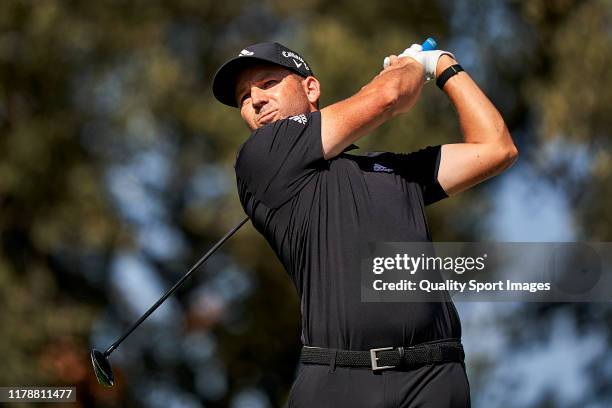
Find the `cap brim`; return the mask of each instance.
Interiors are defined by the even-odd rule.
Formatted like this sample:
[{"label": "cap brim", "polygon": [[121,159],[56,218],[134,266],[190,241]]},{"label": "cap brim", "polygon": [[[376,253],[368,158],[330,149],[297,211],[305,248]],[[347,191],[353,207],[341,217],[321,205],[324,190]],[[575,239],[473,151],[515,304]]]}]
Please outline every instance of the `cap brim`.
[{"label": "cap brim", "polygon": [[248,67],[257,63],[274,63],[264,59],[255,57],[243,56],[229,61],[220,67],[214,76],[212,89],[215,97],[222,103],[232,107],[239,107],[236,100],[235,89],[237,78],[241,71]]}]

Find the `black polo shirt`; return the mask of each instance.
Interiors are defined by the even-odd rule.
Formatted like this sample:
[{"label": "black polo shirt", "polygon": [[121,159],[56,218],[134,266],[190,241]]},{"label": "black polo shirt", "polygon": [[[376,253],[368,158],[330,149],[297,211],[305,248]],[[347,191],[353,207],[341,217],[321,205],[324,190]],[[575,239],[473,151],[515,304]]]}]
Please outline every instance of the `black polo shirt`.
[{"label": "black polo shirt", "polygon": [[354,350],[364,350],[376,347],[408,345],[444,338],[461,338],[461,326],[453,302],[427,303],[399,302],[361,303],[361,255],[366,253],[368,242],[385,241],[431,241],[425,214],[425,206],[447,196],[436,180],[440,157],[440,146],[433,146],[408,154],[386,152],[370,153],[360,156],[343,153],[329,160],[323,158],[320,111],[274,122],[256,130],[241,147],[236,158],[235,168],[240,201],[256,229],[267,239],[293,281],[301,301],[302,325],[302,341],[304,345]]}]

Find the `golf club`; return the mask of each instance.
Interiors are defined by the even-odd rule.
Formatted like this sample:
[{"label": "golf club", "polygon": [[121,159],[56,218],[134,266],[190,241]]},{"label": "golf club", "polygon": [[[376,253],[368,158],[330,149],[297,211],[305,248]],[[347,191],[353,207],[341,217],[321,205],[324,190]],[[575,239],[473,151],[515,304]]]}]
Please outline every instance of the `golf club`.
[{"label": "golf club", "polygon": [[90,355],[95,374],[99,383],[104,386],[109,387],[114,386],[114,378],[111,366],[108,360],[110,355],[119,345],[125,339],[151,314],[171,295],[190,277],[192,273],[196,270],[229,238],[243,225],[250,219],[246,217],[231,230],[222,238],[199,260],[194,264],[188,272],[151,307],[118,339],[104,352],[92,348]]}]

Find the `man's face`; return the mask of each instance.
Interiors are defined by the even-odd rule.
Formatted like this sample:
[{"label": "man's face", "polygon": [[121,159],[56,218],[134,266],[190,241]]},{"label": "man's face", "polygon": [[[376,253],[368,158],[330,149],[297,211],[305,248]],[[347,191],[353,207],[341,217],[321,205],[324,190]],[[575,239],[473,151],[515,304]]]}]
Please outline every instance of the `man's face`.
[{"label": "man's face", "polygon": [[[242,117],[250,129],[254,130],[274,121],[316,110],[316,101],[311,104],[313,93],[308,84],[315,79],[310,76],[308,80],[283,67],[271,64],[258,64],[247,68],[238,75],[236,90],[236,97]],[[316,99],[318,100],[318,82]]]}]

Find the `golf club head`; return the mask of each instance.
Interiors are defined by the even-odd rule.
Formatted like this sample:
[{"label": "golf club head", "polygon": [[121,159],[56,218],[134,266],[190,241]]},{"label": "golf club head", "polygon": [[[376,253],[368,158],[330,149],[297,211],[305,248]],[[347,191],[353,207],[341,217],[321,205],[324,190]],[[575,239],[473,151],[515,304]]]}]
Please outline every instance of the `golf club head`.
[{"label": "golf club head", "polygon": [[93,348],[90,355],[95,374],[99,383],[104,386],[108,387],[112,387],[114,385],[114,381],[112,369],[108,360],[106,356],[101,352]]}]

